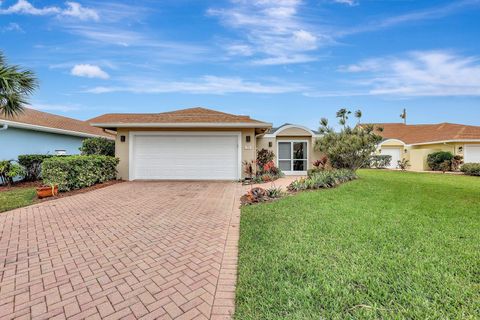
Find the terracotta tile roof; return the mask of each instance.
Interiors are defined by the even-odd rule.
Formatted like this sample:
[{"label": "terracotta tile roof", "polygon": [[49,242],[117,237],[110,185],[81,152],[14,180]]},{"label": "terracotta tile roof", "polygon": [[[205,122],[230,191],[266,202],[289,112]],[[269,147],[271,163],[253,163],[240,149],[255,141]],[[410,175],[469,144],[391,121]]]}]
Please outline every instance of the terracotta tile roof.
[{"label": "terracotta tile roof", "polygon": [[116,113],[112,114],[105,114],[87,121],[94,125],[99,124],[170,124],[181,123],[185,124],[192,123],[229,123],[234,124],[238,123],[257,124],[260,126],[270,125],[267,123],[253,119],[248,116],[240,115],[235,115],[208,109],[199,107],[160,113],[128,113],[120,114]]},{"label": "terracotta tile roof", "polygon": [[408,144],[417,144],[433,142],[456,140],[480,140],[480,126],[473,126],[449,123],[431,124],[407,125],[400,123],[380,123],[375,125],[379,127],[383,127],[383,132],[379,132],[380,135],[386,139],[398,139]]},{"label": "terracotta tile roof", "polygon": [[[79,133],[86,136],[90,135],[101,136],[109,138],[113,138],[115,136],[104,132],[101,128],[92,127],[88,122],[48,113],[29,108],[25,108],[24,112],[14,117],[6,117],[0,114],[0,123],[4,120],[14,122],[19,124],[23,124],[44,127],[52,129],[71,131],[75,133]],[[10,124],[13,128],[16,125]],[[40,127],[38,131],[42,131]]]}]

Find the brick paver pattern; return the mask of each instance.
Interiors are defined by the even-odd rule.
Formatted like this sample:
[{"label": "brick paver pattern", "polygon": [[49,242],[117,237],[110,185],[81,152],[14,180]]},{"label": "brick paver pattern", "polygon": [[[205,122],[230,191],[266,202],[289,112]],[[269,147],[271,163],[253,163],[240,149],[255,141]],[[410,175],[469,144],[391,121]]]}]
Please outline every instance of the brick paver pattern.
[{"label": "brick paver pattern", "polygon": [[86,193],[50,201],[0,214],[0,319],[7,319],[193,319],[229,319],[234,311],[234,306],[239,218],[238,197],[242,189],[233,182],[126,182]]}]

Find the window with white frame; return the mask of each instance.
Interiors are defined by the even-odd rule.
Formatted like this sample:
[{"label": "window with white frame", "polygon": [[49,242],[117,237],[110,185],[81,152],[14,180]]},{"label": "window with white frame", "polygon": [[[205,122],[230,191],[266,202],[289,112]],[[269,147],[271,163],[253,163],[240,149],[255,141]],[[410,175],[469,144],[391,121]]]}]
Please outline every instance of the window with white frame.
[{"label": "window with white frame", "polygon": [[278,165],[281,170],[285,172],[298,172],[307,171],[308,152],[307,149],[308,145],[306,141],[278,141]]}]

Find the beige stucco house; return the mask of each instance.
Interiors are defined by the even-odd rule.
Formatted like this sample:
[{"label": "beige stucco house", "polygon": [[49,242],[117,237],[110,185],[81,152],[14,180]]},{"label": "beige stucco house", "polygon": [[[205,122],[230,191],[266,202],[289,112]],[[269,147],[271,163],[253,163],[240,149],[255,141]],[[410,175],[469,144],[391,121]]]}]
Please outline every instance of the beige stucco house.
[{"label": "beige stucco house", "polygon": [[392,155],[391,168],[396,168],[398,160],[404,159],[409,160],[411,167],[408,169],[415,171],[425,171],[429,170],[427,163],[427,156],[433,152],[442,151],[448,151],[463,157],[465,163],[480,163],[480,127],[449,123],[414,125],[408,125],[400,123],[384,123],[375,125],[384,129],[379,133],[384,139],[379,145],[377,149],[377,154]]},{"label": "beige stucco house", "polygon": [[229,114],[203,108],[192,108],[170,112],[147,114],[107,114],[88,120],[93,126],[116,131],[116,155],[120,160],[118,171],[118,177],[125,180],[148,179],[238,180],[244,177],[242,162],[256,160],[256,151],[263,148],[271,150],[276,154],[275,161],[285,174],[305,174],[319,156],[318,152],[314,151],[314,144],[317,133],[305,127],[289,124],[273,129],[271,123],[252,119],[247,116]]}]

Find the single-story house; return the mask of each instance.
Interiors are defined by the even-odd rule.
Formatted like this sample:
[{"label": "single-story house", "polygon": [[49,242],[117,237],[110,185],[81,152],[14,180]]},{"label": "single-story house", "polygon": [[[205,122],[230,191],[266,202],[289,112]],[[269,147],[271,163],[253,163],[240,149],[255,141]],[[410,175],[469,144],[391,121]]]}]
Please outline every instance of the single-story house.
[{"label": "single-story house", "polygon": [[255,160],[257,151],[263,148],[271,150],[277,155],[275,161],[285,174],[305,174],[319,155],[313,148],[316,132],[302,126],[288,124],[272,130],[272,123],[256,120],[244,115],[235,115],[202,108],[192,108],[177,111],[149,114],[107,114],[88,120],[92,126],[116,131],[116,155],[120,160],[118,177],[125,180],[148,179],[184,179],[201,180],[205,179],[236,180],[244,177],[243,162]]},{"label": "single-story house", "polygon": [[88,122],[83,121],[39,111],[29,108],[25,108],[24,112],[14,117],[6,117],[0,114],[0,160],[16,160],[20,154],[57,154],[61,155],[68,154],[78,154],[84,138],[99,137],[114,139],[114,135],[108,133],[101,129],[90,126]]},{"label": "single-story house", "polygon": [[419,171],[424,171],[429,170],[427,163],[427,156],[433,152],[442,151],[447,151],[451,152],[455,155],[463,156],[465,163],[480,163],[480,127],[465,125],[448,123],[432,124],[408,125],[400,123],[381,123],[374,126],[383,128],[383,131],[378,132],[384,139],[379,145],[377,150],[378,154],[388,155],[392,156],[391,168],[396,168],[398,160],[405,159],[410,161],[410,170]]}]

